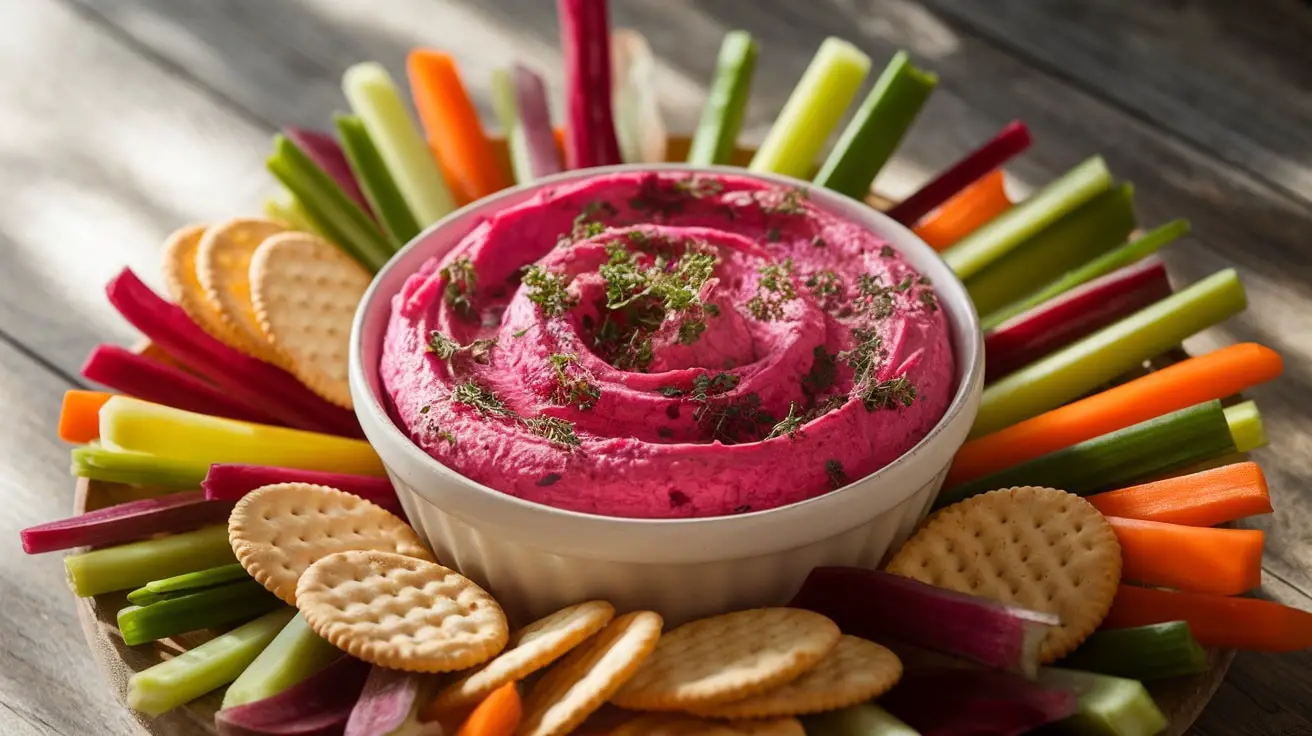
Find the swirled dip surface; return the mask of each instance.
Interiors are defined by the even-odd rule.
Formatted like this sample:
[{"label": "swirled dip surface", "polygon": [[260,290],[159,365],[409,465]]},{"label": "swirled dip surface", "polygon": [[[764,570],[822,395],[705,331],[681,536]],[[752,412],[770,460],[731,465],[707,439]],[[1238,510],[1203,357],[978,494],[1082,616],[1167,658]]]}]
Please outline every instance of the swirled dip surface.
[{"label": "swirled dip surface", "polygon": [[891,462],[925,436],[945,411],[953,391],[953,354],[933,286],[878,235],[812,206],[803,192],[744,177],[641,172],[599,176],[551,188],[478,224],[443,258],[425,264],[395,297],[380,370],[396,422],[432,457],[463,475],[507,494],[564,509],[624,517],[700,517],[762,510],[813,497],[860,478]]}]

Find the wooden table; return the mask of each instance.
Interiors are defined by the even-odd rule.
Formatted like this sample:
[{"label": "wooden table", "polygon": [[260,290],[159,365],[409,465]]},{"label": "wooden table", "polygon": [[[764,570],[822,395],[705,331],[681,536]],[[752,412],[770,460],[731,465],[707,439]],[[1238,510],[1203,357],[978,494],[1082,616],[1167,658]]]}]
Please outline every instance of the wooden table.
[{"label": "wooden table", "polygon": [[[262,166],[273,130],[284,124],[322,126],[345,105],[338,88],[341,72],[357,60],[379,59],[400,77],[407,48],[426,44],[453,51],[488,117],[487,80],[490,70],[516,56],[546,72],[554,91],[561,89],[553,2],[546,0],[224,0],[9,0],[0,13],[0,313],[0,541],[0,734],[129,734],[129,721],[105,688],[83,644],[58,555],[25,558],[17,542],[19,528],[68,514],[72,495],[67,449],[54,436],[62,391],[87,384],[77,373],[88,350],[98,342],[130,343],[135,335],[107,305],[100,286],[126,264],[158,288],[157,248],[168,231],[190,221],[252,213],[269,180]],[[1188,217],[1195,231],[1169,253],[1173,275],[1189,281],[1224,267],[1238,267],[1249,290],[1250,311],[1190,343],[1195,350],[1241,340],[1261,341],[1285,354],[1288,371],[1278,383],[1252,392],[1267,418],[1273,445],[1256,456],[1269,474],[1278,513],[1253,523],[1269,533],[1264,596],[1312,609],[1312,502],[1303,491],[1312,479],[1312,262],[1312,10],[1296,0],[991,0],[779,0],[691,2],[612,0],[614,24],[641,28],[662,60],[658,79],[671,129],[688,129],[696,121],[720,37],[727,28],[746,27],[763,42],[747,133],[759,138],[823,36],[852,38],[880,63],[900,47],[941,75],[940,88],[878,185],[894,195],[905,193],[1015,117],[1030,124],[1038,143],[1009,170],[1023,187],[1038,186],[1092,153],[1103,153],[1116,175],[1135,183],[1141,223]],[[1196,729],[1196,734],[1312,734],[1312,654],[1242,654]]]}]

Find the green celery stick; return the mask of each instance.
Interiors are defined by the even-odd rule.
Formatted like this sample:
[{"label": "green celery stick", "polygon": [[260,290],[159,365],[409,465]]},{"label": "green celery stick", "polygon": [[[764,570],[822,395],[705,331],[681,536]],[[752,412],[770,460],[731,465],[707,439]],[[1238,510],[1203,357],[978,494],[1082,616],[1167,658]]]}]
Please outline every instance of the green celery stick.
[{"label": "green celery stick", "polygon": [[227,565],[150,582],[144,586],[127,594],[128,603],[143,606],[209,588],[233,582],[249,579],[249,575],[239,563]]},{"label": "green celery stick", "polygon": [[1027,240],[1005,256],[989,265],[966,281],[966,286],[979,314],[990,314],[1035,287],[1083,265],[1105,254],[1124,242],[1137,225],[1134,214],[1132,185],[1128,183],[1101,193]]},{"label": "green celery stick", "polygon": [[1074,692],[1077,697],[1077,709],[1075,714],[1056,725],[1058,731],[1086,736],[1156,736],[1170,725],[1143,685],[1138,681],[1079,671],[1054,668],[1042,668],[1037,679],[1038,684]]},{"label": "green celery stick", "polygon": [[319,231],[327,234],[328,239],[372,272],[377,272],[387,261],[396,248],[378,229],[376,225],[364,211],[341,190],[339,186],[302,151],[282,134],[274,136],[274,152],[266,161],[266,167],[301,203],[310,220]]},{"label": "green celery stick", "polygon": [[1265,446],[1268,440],[1262,419],[1254,401],[1247,401],[1224,409],[1237,453],[1247,453]]},{"label": "green celery stick", "polygon": [[1142,681],[1149,681],[1205,672],[1208,667],[1207,653],[1194,638],[1186,621],[1174,621],[1143,626],[1100,630],[1091,635],[1073,652],[1061,660],[1062,667]]},{"label": "green celery stick", "polygon": [[696,165],[729,164],[747,107],[758,50],[758,45],[747,31],[735,30],[726,33],[718,54],[716,67],[701,118],[691,141],[687,162]]},{"label": "green celery stick", "polygon": [[918,732],[875,704],[867,703],[804,717],[803,721],[805,733],[809,736],[920,736]]},{"label": "green celery stick", "polygon": [[520,122],[513,81],[509,69],[498,68],[493,70],[491,77],[491,89],[494,112],[505,138],[513,175],[517,185],[533,180],[531,165],[528,158],[527,145]]},{"label": "green celery stick", "polygon": [[170,489],[196,488],[208,473],[209,463],[156,456],[146,453],[109,449],[95,443],[75,448],[71,452],[72,463],[71,471],[74,476],[106,482],[159,487]]},{"label": "green celery stick", "polygon": [[1189,222],[1178,218],[1108,252],[1053,281],[1037,291],[987,315],[981,321],[983,330],[990,330],[1011,318],[1068,291],[1122,267],[1138,261],[1156,252],[1189,231]]},{"label": "green celery stick", "polygon": [[863,199],[869,192],[874,179],[898,146],[938,82],[938,75],[913,67],[906,51],[899,51],[890,62],[844,131],[814,180],[816,184],[857,199]]},{"label": "green celery stick", "polygon": [[153,716],[162,714],[235,680],[240,674],[276,636],[296,612],[294,608],[285,607],[266,614],[261,617],[168,660],[133,675],[128,682],[127,703],[134,710]]},{"label": "green celery stick", "polygon": [[1053,223],[1112,186],[1112,178],[1102,158],[1096,155],[1075,167],[1061,177],[979,228],[945,251],[942,257],[963,281],[972,277]]},{"label": "green celery stick", "polygon": [[851,43],[831,36],[823,42],[785,104],[749,165],[751,171],[783,174],[804,179],[811,175],[816,157],[856,94],[871,66],[871,59]]},{"label": "green celery stick", "polygon": [[1174,294],[1122,320],[1080,340],[1001,379],[984,390],[979,411],[971,436],[981,436],[1030,418],[1081,396],[1176,346],[1185,339],[1238,313],[1247,306],[1244,289],[1235,270],[1227,269]]},{"label": "green celery stick", "polygon": [[353,112],[362,120],[369,135],[420,227],[427,227],[456,209],[452,194],[390,75],[379,63],[365,62],[349,67],[343,77],[342,88]]},{"label": "green celery stick", "polygon": [[64,561],[68,579],[76,595],[86,597],[114,591],[138,588],[151,581],[235,562],[235,557],[229,543],[226,525],[217,525],[200,529],[67,556]]},{"label": "green celery stick", "polygon": [[277,636],[229,687],[222,702],[222,708],[237,706],[273,696],[304,680],[323,669],[341,656],[342,652],[311,630],[302,615],[298,613],[291,619]]},{"label": "green celery stick", "polygon": [[261,615],[281,605],[281,601],[253,579],[247,580],[183,594],[146,605],[134,605],[121,609],[117,616],[117,624],[126,645],[133,646],[188,632],[217,627]]},{"label": "green celery stick", "polygon": [[370,205],[395,246],[399,247],[418,235],[420,228],[373,143],[363,123],[358,117],[338,115],[335,120],[345,155]]},{"label": "green celery stick", "polygon": [[282,222],[297,231],[317,234],[323,237],[311,221],[302,204],[285,188],[279,187],[277,191],[265,199],[261,209],[267,218]]}]

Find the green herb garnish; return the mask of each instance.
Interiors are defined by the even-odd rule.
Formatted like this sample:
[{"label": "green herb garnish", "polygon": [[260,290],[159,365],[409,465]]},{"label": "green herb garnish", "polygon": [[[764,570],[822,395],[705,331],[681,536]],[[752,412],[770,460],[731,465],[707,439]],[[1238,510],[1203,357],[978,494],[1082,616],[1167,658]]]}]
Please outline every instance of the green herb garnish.
[{"label": "green herb garnish", "polygon": [[566,279],[563,274],[556,274],[537,264],[527,267],[522,280],[523,285],[528,289],[527,298],[541,308],[544,317],[551,318],[561,316],[576,303],[576,299],[568,293]]},{"label": "green herb garnish", "polygon": [[842,463],[835,459],[826,460],[825,470],[832,487],[836,490],[848,484],[849,480],[844,470]]},{"label": "green herb garnish", "polygon": [[835,355],[828,352],[824,345],[817,345],[813,350],[813,363],[811,368],[801,381],[803,391],[812,401],[832,387],[836,379],[837,368],[835,360]]},{"label": "green herb garnish", "polygon": [[758,282],[756,295],[749,299],[746,306],[753,317],[761,321],[779,320],[783,318],[783,305],[796,298],[796,293],[792,280],[793,264],[791,259],[787,259],[781,263],[775,263],[762,267],[758,271],[761,277]]},{"label": "green herb garnish", "polygon": [[472,299],[476,293],[477,277],[471,258],[467,256],[460,256],[441,269],[440,276],[446,280],[443,292],[444,302],[456,311],[458,315],[468,318],[474,315]]},{"label": "green herb garnish", "polygon": [[786,188],[771,188],[754,192],[754,198],[764,213],[769,214],[795,215],[805,213],[805,207],[802,202],[807,199],[806,191],[797,187],[788,187]]},{"label": "green herb garnish", "polygon": [[567,447],[573,448],[581,446],[581,441],[575,432],[574,424],[564,419],[545,416],[540,416],[523,420],[526,427],[535,434],[546,439],[551,443]]},{"label": "green herb garnish", "polygon": [[490,352],[497,343],[496,338],[487,338],[477,339],[467,345],[462,345],[437,330],[430,332],[429,340],[425,347],[426,351],[435,354],[439,359],[448,361],[459,355],[468,355],[475,363],[486,364],[490,361]]},{"label": "green herb garnish", "polygon": [[608,202],[600,200],[595,200],[588,203],[578,215],[573,220],[571,231],[558,237],[556,247],[560,248],[569,246],[580,241],[590,239],[604,232],[607,226],[598,220],[598,216],[609,218],[618,214],[618,210]]},{"label": "green herb garnish", "polygon": [[840,352],[837,357],[849,365],[854,372],[853,381],[854,386],[861,386],[871,381],[876,372],[879,362],[885,354],[882,344],[882,340],[875,329],[858,327],[852,330],[852,335],[857,343],[849,350]]},{"label": "green herb garnish", "polygon": [[889,380],[868,383],[858,391],[857,396],[863,403],[868,411],[894,408],[898,406],[910,406],[917,397],[917,390],[903,375]]},{"label": "green herb garnish", "polygon": [[490,389],[471,379],[454,387],[451,392],[451,400],[469,406],[477,410],[482,415],[494,415],[511,417],[516,415]]},{"label": "green herb garnish", "polygon": [[694,412],[693,417],[712,439],[727,444],[735,444],[745,437],[754,440],[760,438],[763,427],[772,427],[775,423],[775,418],[761,408],[759,396],[755,393],[749,393],[734,400],[702,403]]},{"label": "green herb garnish", "polygon": [[892,315],[894,310],[894,303],[893,290],[881,284],[879,277],[871,274],[862,274],[858,281],[858,294],[874,319],[883,319]]},{"label": "green herb garnish", "polygon": [[689,177],[675,180],[673,185],[675,190],[697,199],[720,194],[724,189],[723,183],[718,180],[694,175]]},{"label": "green herb garnish", "polygon": [[844,291],[844,287],[841,277],[835,272],[831,270],[822,270],[810,275],[805,282],[806,286],[817,300],[828,308],[836,301],[842,298]]},{"label": "green herb garnish", "polygon": [[556,374],[556,385],[552,395],[553,402],[563,405],[572,405],[581,410],[591,409],[601,397],[601,387],[592,381],[586,371],[579,363],[576,354],[551,354],[549,359]]},{"label": "green herb garnish", "polygon": [[800,436],[806,436],[800,430],[806,420],[803,416],[797,414],[797,406],[795,402],[790,402],[789,409],[787,416],[775,425],[765,439],[770,439],[786,435],[790,438],[795,440]]},{"label": "green herb garnish", "polygon": [[897,253],[895,249],[888,245],[881,246],[880,253],[881,257],[886,258],[891,258],[896,257]]},{"label": "green herb garnish", "polygon": [[455,433],[445,430],[439,430],[437,434],[439,440],[446,441],[451,448],[456,448],[458,439]]}]

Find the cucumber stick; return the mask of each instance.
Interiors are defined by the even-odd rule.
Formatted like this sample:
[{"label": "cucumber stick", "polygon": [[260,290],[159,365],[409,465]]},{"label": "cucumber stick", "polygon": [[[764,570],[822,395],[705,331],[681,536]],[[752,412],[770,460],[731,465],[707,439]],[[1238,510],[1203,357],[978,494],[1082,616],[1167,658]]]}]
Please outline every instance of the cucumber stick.
[{"label": "cucumber stick", "polygon": [[746,31],[734,30],[725,35],[718,54],[716,67],[702,115],[691,141],[687,162],[696,165],[726,164],[730,162],[747,107],[758,49],[758,45]]},{"label": "cucumber stick", "polygon": [[342,652],[311,630],[302,615],[297,613],[274,639],[228,688],[222,703],[223,709],[261,700],[278,694],[319,672],[341,656]]},{"label": "cucumber stick", "polygon": [[369,135],[363,122],[357,116],[337,115],[335,121],[342,148],[352,171],[377,219],[390,237],[392,248],[396,250],[416,236],[420,231],[419,226]]},{"label": "cucumber stick", "polygon": [[216,525],[192,531],[69,555],[64,559],[67,576],[76,595],[86,597],[114,591],[138,588],[152,581],[236,562],[228,538],[227,525]]},{"label": "cucumber stick", "polygon": [[117,624],[125,643],[134,646],[180,634],[229,624],[266,613],[279,605],[279,600],[256,581],[248,580],[197,591],[159,600],[144,606],[133,605],[120,610],[117,616]]},{"label": "cucumber stick", "polygon": [[919,736],[919,732],[904,723],[877,705],[866,703],[834,711],[826,712],[803,718],[805,731],[808,736]]},{"label": "cucumber stick", "polygon": [[1173,621],[1160,624],[1096,631],[1073,652],[1061,661],[1061,666],[1102,674],[1142,681],[1149,681],[1203,672],[1208,668],[1207,654],[1194,638],[1186,621]]},{"label": "cucumber stick", "polygon": [[1059,731],[1087,736],[1156,736],[1170,725],[1143,685],[1137,681],[1078,671],[1055,668],[1041,669],[1037,680],[1039,684],[1074,692],[1077,697],[1077,713],[1056,724]]}]

